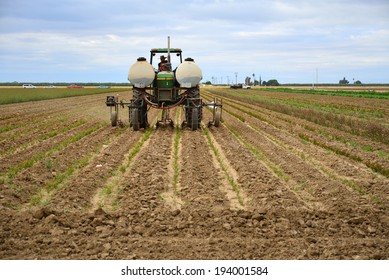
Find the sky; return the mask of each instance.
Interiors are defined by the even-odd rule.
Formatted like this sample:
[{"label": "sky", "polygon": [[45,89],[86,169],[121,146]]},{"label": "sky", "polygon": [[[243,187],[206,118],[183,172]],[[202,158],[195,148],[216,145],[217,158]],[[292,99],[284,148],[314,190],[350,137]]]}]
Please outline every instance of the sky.
[{"label": "sky", "polygon": [[171,37],[171,47],[182,49],[184,58],[191,56],[202,69],[203,81],[222,83],[243,82],[246,76],[264,80],[276,79],[281,83],[337,83],[344,77],[352,83],[358,80],[364,83],[389,83],[389,0],[328,0],[324,1],[306,0],[150,0],[0,0],[0,82],[127,82],[128,68],[141,56],[149,58],[151,48],[167,47],[167,36]]}]

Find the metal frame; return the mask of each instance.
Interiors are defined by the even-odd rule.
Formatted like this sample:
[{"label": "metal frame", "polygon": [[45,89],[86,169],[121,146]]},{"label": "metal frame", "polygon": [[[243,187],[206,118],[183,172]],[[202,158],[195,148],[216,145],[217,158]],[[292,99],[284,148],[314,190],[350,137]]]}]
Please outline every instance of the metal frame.
[{"label": "metal frame", "polygon": [[[118,97],[112,96],[106,96],[106,104],[110,109],[110,113],[112,116],[112,112],[116,112],[119,117],[119,104],[123,109],[126,104],[129,109],[129,118],[130,126],[132,126],[132,109],[136,108],[136,109],[140,110],[141,106],[135,104],[136,100],[141,100],[146,103],[148,107],[146,113],[153,107],[158,109],[162,109],[162,119],[157,122],[157,127],[169,125],[174,128],[174,123],[170,116],[170,109],[178,106],[182,106],[185,112],[190,109],[197,108],[201,111],[204,106],[212,108],[212,120],[209,121],[207,125],[209,127],[213,125],[218,126],[222,118],[222,99],[214,98],[213,102],[203,102],[200,97],[190,98],[188,96],[188,90],[182,96],[180,100],[175,104],[171,106],[164,106],[162,102],[162,106],[160,106],[147,99],[145,92],[143,92],[137,99],[132,99],[128,102],[120,100],[119,102]],[[188,126],[188,125],[185,119],[180,126],[184,127]],[[220,108],[220,114],[217,113],[218,108]],[[182,104],[186,101],[187,104]],[[202,112],[201,114],[201,120],[202,118]]]}]

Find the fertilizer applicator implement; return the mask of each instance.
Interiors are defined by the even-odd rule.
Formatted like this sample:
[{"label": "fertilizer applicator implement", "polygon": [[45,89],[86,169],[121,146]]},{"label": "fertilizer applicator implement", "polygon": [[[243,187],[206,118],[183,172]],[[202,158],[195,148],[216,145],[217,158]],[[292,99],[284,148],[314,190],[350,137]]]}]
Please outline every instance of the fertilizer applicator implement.
[{"label": "fertilizer applicator implement", "polygon": [[[170,109],[181,105],[185,114],[185,119],[182,124],[182,127],[188,127],[194,130],[199,129],[202,118],[202,110],[205,105],[213,109],[213,117],[208,124],[218,127],[220,124],[222,109],[222,99],[215,99],[211,102],[203,102],[200,96],[200,89],[199,84],[202,78],[202,71],[192,58],[187,58],[182,62],[182,50],[178,48],[170,48],[170,36],[168,36],[168,48],[153,48],[150,52],[150,63],[143,57],[139,57],[135,63],[130,67],[128,74],[128,79],[132,85],[132,99],[128,101],[119,100],[114,96],[106,96],[106,104],[110,109],[111,125],[116,127],[119,121],[118,116],[119,106],[123,108],[126,104],[129,109],[129,122],[134,131],[149,127],[147,115],[150,108],[162,109],[162,118],[157,123],[157,127],[170,125],[174,128],[174,123],[170,116]],[[178,65],[173,71],[172,64],[172,53],[175,57]],[[159,63],[155,61],[155,56],[158,54],[161,60]],[[152,65],[158,63],[157,69]],[[167,54],[167,62],[165,57]]]}]

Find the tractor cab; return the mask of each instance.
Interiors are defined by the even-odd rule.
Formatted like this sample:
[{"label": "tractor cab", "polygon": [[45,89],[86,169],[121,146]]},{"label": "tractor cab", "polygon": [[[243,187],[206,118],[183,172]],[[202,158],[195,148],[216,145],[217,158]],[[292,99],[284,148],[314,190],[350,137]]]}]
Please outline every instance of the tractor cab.
[{"label": "tractor cab", "polygon": [[[165,71],[172,71],[172,69],[176,69],[178,65],[182,64],[182,50],[178,48],[153,48],[150,52],[150,64],[153,65],[156,70],[156,72]],[[167,59],[165,63],[163,63],[164,68],[161,69],[159,66],[160,61],[158,61],[161,57],[161,56],[165,57]]]}]

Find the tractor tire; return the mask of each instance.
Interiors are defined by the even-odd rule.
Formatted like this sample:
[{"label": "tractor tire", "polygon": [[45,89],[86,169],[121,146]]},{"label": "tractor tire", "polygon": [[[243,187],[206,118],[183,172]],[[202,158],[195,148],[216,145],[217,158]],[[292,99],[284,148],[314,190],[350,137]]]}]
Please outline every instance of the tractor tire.
[{"label": "tractor tire", "polygon": [[198,108],[194,107],[196,108],[192,108],[191,117],[190,123],[189,124],[190,128],[194,131],[198,129],[198,123],[199,125],[198,118]]},{"label": "tractor tire", "polygon": [[118,116],[117,111],[112,111],[111,114],[110,118],[112,127],[116,127],[118,122]]},{"label": "tractor tire", "polygon": [[221,111],[217,108],[215,108],[214,122],[214,126],[217,127],[221,126],[220,125],[221,119]]},{"label": "tractor tire", "polygon": [[132,121],[131,119],[132,126],[134,131],[138,131],[140,127],[139,116],[139,112],[138,108],[133,108],[132,111]]}]

